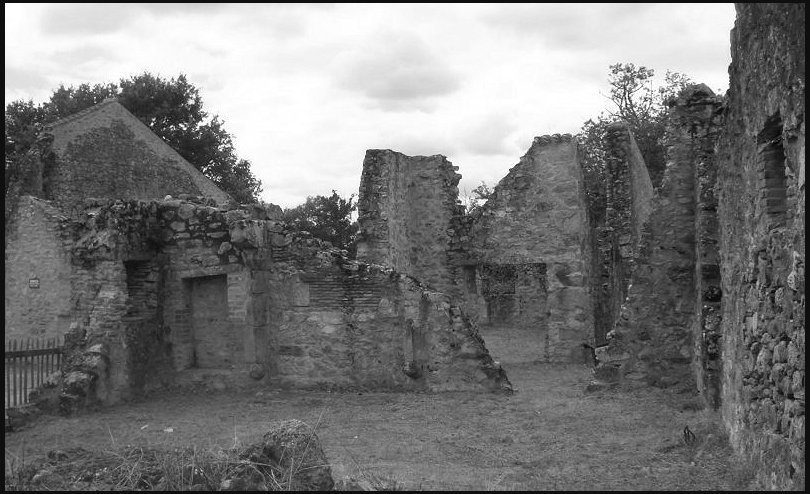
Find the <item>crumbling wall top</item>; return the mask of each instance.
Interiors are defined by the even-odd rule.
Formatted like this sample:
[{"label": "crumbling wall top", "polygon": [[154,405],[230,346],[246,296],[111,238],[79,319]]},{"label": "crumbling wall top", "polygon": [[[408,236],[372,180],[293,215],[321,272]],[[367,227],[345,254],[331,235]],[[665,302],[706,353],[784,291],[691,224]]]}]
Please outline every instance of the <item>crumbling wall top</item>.
[{"label": "crumbling wall top", "polygon": [[566,133],[562,134],[557,133],[548,135],[536,136],[533,140],[533,144],[542,145],[569,142],[575,139],[571,134]]}]

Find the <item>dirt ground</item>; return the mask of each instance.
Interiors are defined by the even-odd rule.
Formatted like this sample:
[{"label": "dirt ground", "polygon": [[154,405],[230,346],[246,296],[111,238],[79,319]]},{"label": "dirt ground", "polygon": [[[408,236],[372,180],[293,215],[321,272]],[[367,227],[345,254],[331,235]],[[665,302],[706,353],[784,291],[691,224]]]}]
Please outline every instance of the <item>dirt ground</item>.
[{"label": "dirt ground", "polygon": [[[660,389],[612,390],[584,393],[591,371],[584,365],[550,365],[501,359],[517,393],[511,396],[464,392],[436,394],[305,392],[297,391],[232,392],[172,391],[151,396],[147,401],[116,406],[75,417],[42,417],[31,427],[5,435],[5,463],[28,461],[51,450],[78,447],[100,450],[129,445],[171,448],[180,447],[215,448],[250,443],[261,437],[270,422],[297,417],[314,427],[331,464],[334,478],[365,479],[377,488],[427,490],[617,490],[736,490],[749,488],[750,474],[735,462],[715,413],[693,409],[698,400],[692,395],[671,395]],[[489,344],[494,357],[516,355],[494,338]],[[680,437],[686,424],[696,433],[696,444],[685,445]]]}]

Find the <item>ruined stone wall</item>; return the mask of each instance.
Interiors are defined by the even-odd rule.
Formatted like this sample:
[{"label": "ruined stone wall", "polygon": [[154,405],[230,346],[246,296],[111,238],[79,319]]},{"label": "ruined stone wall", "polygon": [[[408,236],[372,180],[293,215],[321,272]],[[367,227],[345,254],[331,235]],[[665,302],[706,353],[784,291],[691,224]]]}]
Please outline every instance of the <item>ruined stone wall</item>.
[{"label": "ruined stone wall", "polygon": [[250,222],[249,218],[237,211],[224,211],[208,206],[173,200],[160,203],[157,213],[158,219],[156,226],[161,235],[160,251],[165,257],[165,272],[164,323],[172,345],[173,368],[178,371],[191,368],[234,368],[244,372],[255,361],[252,329],[247,324],[248,279],[242,264],[241,251],[232,242],[228,222]]},{"label": "ruined stone wall", "polygon": [[74,271],[71,276],[70,300],[72,308],[70,328],[65,335],[65,348],[62,368],[67,391],[61,397],[61,407],[66,410],[74,410],[96,402],[114,403],[133,397],[133,391],[130,385],[130,359],[126,345],[128,340],[124,323],[127,312],[127,294],[126,269],[121,261],[96,259],[91,263],[74,264]]},{"label": "ruined stone wall", "polygon": [[[252,363],[256,362],[252,328],[248,324],[248,274],[244,268],[241,252],[235,245],[244,229],[239,225],[250,223],[250,212],[224,211],[205,205],[206,199],[197,196],[196,203],[177,200],[145,203],[136,201],[87,200],[84,220],[73,224],[75,241],[72,250],[75,264],[72,291],[76,300],[72,333],[84,342],[76,354],[95,346],[116,378],[98,379],[98,372],[87,368],[84,357],[77,357],[76,364],[67,366],[90,376],[116,392],[105,394],[96,390],[92,393],[105,404],[132,397],[152,388],[176,384],[179,371],[190,369],[226,369],[246,376]],[[229,221],[235,225],[234,236],[229,229]]]},{"label": "ruined stone wall", "polygon": [[164,325],[164,306],[167,292],[164,286],[165,279],[162,263],[159,259],[141,259],[125,261],[127,296],[126,313],[121,323],[129,329],[125,334],[131,388],[138,394],[170,383],[171,355],[171,348]]},{"label": "ruined stone wall", "polygon": [[150,217],[150,209],[135,201],[85,199],[85,208],[78,218],[62,226],[63,234],[72,240],[65,246],[71,260],[70,289],[62,294],[70,302],[70,329],[65,336],[64,389],[61,398],[61,406],[67,413],[96,402],[113,403],[132,398],[149,389],[151,381],[166,383],[170,382],[171,370],[167,356],[171,348],[162,333],[162,290],[162,273],[154,244],[158,237]]},{"label": "ruined stone wall", "polygon": [[644,160],[627,123],[619,121],[609,125],[606,130],[606,167],[609,180],[606,186],[606,201],[605,224],[594,229],[593,236],[594,268],[599,275],[593,277],[595,324],[595,345],[605,345],[607,333],[612,330],[622,305],[626,298],[643,226],[646,222],[652,209],[653,188]]},{"label": "ruined stone wall", "polygon": [[7,229],[4,272],[5,312],[5,338],[45,338],[62,337],[69,328],[71,307],[69,299],[71,269],[70,260],[63,243],[70,241],[62,236],[61,225],[67,219],[47,201],[28,196],[20,196],[13,217]]},{"label": "ruined stone wall", "polygon": [[51,145],[43,154],[43,192],[45,197],[54,200],[69,213],[82,207],[82,201],[87,197],[126,199],[160,199],[167,195],[191,194],[207,196],[222,204],[230,198],[218,188],[115,100],[109,100],[57,122],[45,130],[44,136],[51,140]]},{"label": "ruined stone wall", "polygon": [[308,296],[279,309],[277,375],[282,385],[314,387],[442,391],[449,390],[502,390],[508,383],[500,377],[502,372],[489,357],[480,338],[460,310],[447,295],[429,290],[410,277],[376,265],[370,266],[352,261],[344,261],[341,266],[332,263],[306,268],[299,277],[282,281],[302,284]]},{"label": "ruined stone wall", "polygon": [[458,203],[458,183],[461,177],[454,166],[442,155],[412,157],[388,150],[369,150],[365,156],[358,200],[359,226],[357,260],[389,266],[398,271],[414,276],[440,291],[451,294],[457,293],[454,270],[447,258],[454,233],[452,229],[453,219],[464,211]]},{"label": "ruined stone wall", "polygon": [[627,123],[619,121],[609,125],[606,130],[606,137],[608,152],[606,158],[610,181],[607,190],[607,215],[606,222],[614,228],[623,257],[633,257],[636,240],[640,238],[642,228],[652,211],[653,188],[644,160]]},{"label": "ruined stone wall", "polygon": [[474,327],[448,296],[431,291],[412,278],[381,267],[347,260],[339,249],[327,248],[321,240],[288,232],[282,223],[241,210],[224,211],[197,203],[167,200],[159,202],[115,201],[89,201],[84,220],[74,224],[73,325],[69,337],[72,347],[66,374],[72,376],[66,386],[66,409],[77,409],[88,395],[108,404],[156,387],[213,380],[234,385],[246,385],[413,390],[446,390],[455,389],[510,390],[505,374],[491,359]]},{"label": "ruined stone wall", "polygon": [[692,364],[697,388],[707,405],[715,410],[719,406],[721,367],[720,301],[722,296],[720,284],[719,231],[717,216],[716,180],[717,170],[715,147],[717,137],[722,127],[723,101],[706,86],[700,84],[690,86],[681,91],[675,100],[670,102],[669,121],[666,138],[668,155],[679,160],[688,160],[694,163],[694,191],[693,200],[695,204],[694,243],[695,252],[694,280],[695,286],[691,333],[693,339]]},{"label": "ruined stone wall", "polygon": [[805,237],[805,4],[737,4],[737,17],[731,38],[732,57],[726,126],[718,145],[718,168],[722,309],[723,373],[722,413],[734,447],[755,462],[761,487],[803,490],[805,474],[805,303],[804,273]]},{"label": "ruined stone wall", "polygon": [[496,186],[492,195],[473,224],[470,233],[474,256],[478,263],[479,290],[487,306],[478,310],[482,321],[509,326],[536,328],[539,345],[537,358],[548,361],[568,361],[581,358],[581,343],[592,341],[593,319],[589,282],[590,262],[590,242],[581,169],[578,161],[576,141],[568,135],[536,137],[531,148]]},{"label": "ruined stone wall", "polygon": [[530,150],[499,184],[485,206],[475,215],[465,215],[458,201],[457,184],[460,176],[443,156],[409,157],[387,150],[372,150],[367,152],[360,186],[358,259],[391,267],[427,283],[433,288],[449,295],[477,322],[506,330],[532,328],[536,359],[551,361],[581,360],[581,343],[592,342],[593,309],[590,296],[591,242],[586,211],[582,173],[578,160],[576,143],[569,135],[537,137]]},{"label": "ruined stone wall", "polygon": [[[716,344],[716,335],[694,338],[715,323],[716,308],[707,306],[703,313],[704,300],[697,290],[716,288],[717,279],[711,277],[713,260],[710,255],[713,239],[706,229],[711,227],[711,184],[705,183],[702,189],[696,184],[709,178],[705,171],[713,165],[713,147],[719,124],[718,118],[720,102],[707,87],[701,85],[688,88],[682,92],[670,112],[666,141],[668,162],[661,188],[653,200],[648,221],[643,225],[637,249],[627,246],[634,261],[621,263],[632,267],[627,285],[627,294],[608,337],[609,347],[598,349],[599,375],[606,378],[618,368],[622,377],[663,387],[692,388],[695,379],[694,370],[700,370],[701,387],[705,389],[707,380],[716,379],[717,365],[717,348],[712,346],[712,363],[700,358],[708,355],[708,343]],[[705,235],[699,243],[695,238],[698,226]],[[619,232],[631,229],[619,223]],[[703,200],[695,193],[703,189]],[[706,257],[700,262],[696,261],[699,255]],[[634,235],[626,233],[631,241]],[[716,297],[713,292],[706,297]],[[696,355],[693,346],[700,351]]]}]

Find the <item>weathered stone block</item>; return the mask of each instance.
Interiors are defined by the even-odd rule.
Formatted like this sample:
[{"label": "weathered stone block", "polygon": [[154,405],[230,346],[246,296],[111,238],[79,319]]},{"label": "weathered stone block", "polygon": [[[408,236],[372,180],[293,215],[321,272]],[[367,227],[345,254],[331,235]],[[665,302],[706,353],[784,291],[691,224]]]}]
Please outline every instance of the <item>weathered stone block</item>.
[{"label": "weathered stone block", "polygon": [[184,203],[179,206],[177,210],[177,215],[180,219],[184,220],[188,220],[194,216],[196,208],[193,204]]},{"label": "weathered stone block", "polygon": [[230,243],[228,242],[222,242],[219,247],[217,251],[218,256],[219,255],[224,255],[228,253],[231,249],[232,247]]}]

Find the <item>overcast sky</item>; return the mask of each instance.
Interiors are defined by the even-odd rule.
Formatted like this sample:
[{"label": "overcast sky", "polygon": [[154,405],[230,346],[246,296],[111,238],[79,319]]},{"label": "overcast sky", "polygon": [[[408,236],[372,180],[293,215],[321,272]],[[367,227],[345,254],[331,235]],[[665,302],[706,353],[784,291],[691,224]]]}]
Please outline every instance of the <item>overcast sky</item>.
[{"label": "overcast sky", "polygon": [[444,154],[460,169],[462,196],[483,181],[495,185],[526,151],[535,135],[577,132],[583,122],[608,108],[608,65],[626,61],[655,69],[659,82],[667,70],[681,72],[722,92],[728,88],[729,33],[734,21],[734,4],[287,4],[5,4],[5,102],[27,98],[42,103],[59,84],[114,82],[147,71],[170,79],[183,72],[201,92],[207,112],[219,115],[234,138],[237,155],[252,161],[254,173],[263,183],[262,199],[287,207],[298,205],[309,195],[327,195],[334,189],[344,196],[357,192],[365,149],[386,148],[412,155]]}]

